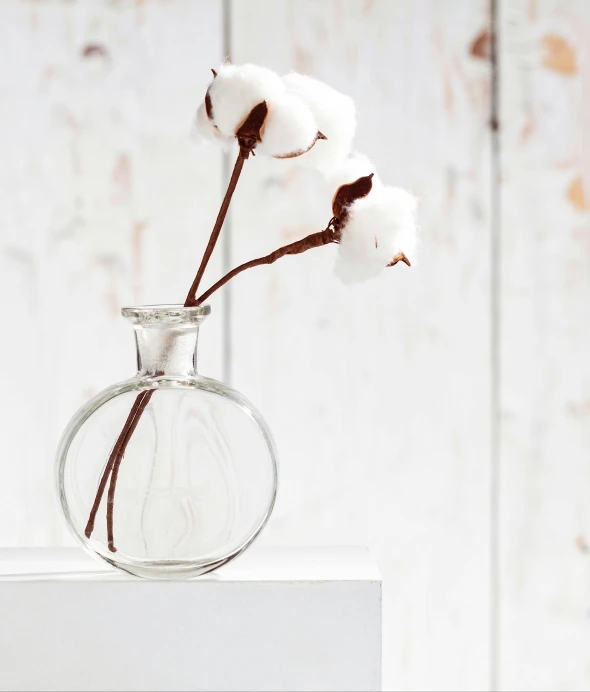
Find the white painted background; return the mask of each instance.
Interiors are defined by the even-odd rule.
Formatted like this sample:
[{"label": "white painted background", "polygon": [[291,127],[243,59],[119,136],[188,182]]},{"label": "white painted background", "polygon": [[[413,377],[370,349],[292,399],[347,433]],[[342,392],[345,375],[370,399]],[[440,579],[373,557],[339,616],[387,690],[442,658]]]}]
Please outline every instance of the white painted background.
[{"label": "white painted background", "polygon": [[[333,247],[242,275],[230,290],[212,300],[213,315],[202,330],[201,371],[228,379],[266,414],[281,452],[281,493],[275,514],[261,541],[270,544],[371,544],[384,577],[384,688],[405,690],[589,690],[590,686],[590,146],[590,3],[586,0],[500,0],[493,12],[489,0],[155,0],[137,1],[2,0],[0,6],[0,299],[3,323],[0,357],[3,369],[0,545],[61,545],[69,542],[53,499],[53,449],[70,414],[91,394],[134,371],[131,329],[117,314],[122,304],[182,301],[194,274],[221,198],[228,163],[214,149],[197,149],[186,137],[213,67],[229,52],[236,62],[254,61],[283,72],[291,68],[323,78],[358,100],[358,148],[374,159],[384,179],[420,194],[423,244],[420,266],[390,270],[373,283],[349,289],[332,277]],[[260,158],[247,162],[224,239],[208,275],[325,226],[330,204],[314,176],[280,161],[269,165]],[[498,29],[498,56],[491,60],[488,40],[493,15]],[[102,46],[104,57],[82,58],[86,46]],[[490,125],[494,111],[500,123],[495,136]]]}]

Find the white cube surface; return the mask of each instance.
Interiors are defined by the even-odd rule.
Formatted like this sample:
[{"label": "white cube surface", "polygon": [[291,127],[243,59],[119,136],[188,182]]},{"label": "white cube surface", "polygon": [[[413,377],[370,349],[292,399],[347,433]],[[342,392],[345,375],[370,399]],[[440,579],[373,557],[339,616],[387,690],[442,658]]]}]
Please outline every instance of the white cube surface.
[{"label": "white cube surface", "polygon": [[381,677],[381,578],[366,549],[359,548],[272,549],[255,547],[218,572],[192,581],[141,581],[106,569],[79,549],[0,549],[0,608],[4,625],[0,629],[0,690],[118,691],[137,690],[234,690],[379,690]]}]

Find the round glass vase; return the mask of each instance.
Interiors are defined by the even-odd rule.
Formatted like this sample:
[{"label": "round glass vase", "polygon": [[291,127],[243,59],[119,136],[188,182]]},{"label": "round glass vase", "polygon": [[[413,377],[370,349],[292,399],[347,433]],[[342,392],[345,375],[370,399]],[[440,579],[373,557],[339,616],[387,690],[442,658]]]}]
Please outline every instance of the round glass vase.
[{"label": "round glass vase", "polygon": [[75,414],[62,436],[57,455],[57,480],[59,497],[66,520],[73,533],[93,555],[126,572],[143,577],[162,579],[195,577],[222,566],[245,550],[262,530],[273,509],[277,487],[276,452],[270,431],[259,413],[243,395],[220,382],[197,374],[196,351],[200,324],[210,312],[209,306],[187,308],[173,305],[124,308],[122,313],[134,326],[139,370],[136,376],[101,391]]}]

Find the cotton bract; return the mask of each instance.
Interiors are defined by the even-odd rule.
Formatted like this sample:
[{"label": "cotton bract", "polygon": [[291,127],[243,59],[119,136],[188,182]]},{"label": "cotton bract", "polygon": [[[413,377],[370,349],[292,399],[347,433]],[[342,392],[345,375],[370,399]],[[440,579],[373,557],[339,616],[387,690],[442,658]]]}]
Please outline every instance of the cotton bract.
[{"label": "cotton bract", "polygon": [[342,185],[349,184],[362,177],[373,174],[372,183],[372,190],[382,187],[382,183],[376,171],[376,167],[369,158],[362,154],[355,152],[348,157],[340,161],[338,165],[326,177],[329,188],[335,191]]},{"label": "cotton bract", "polygon": [[348,215],[342,230],[335,272],[346,283],[361,281],[374,277],[392,262],[398,253],[403,253],[410,261],[414,259],[417,241],[416,211],[417,199],[404,189],[384,186],[372,190],[366,197],[357,200],[348,207]]},{"label": "cotton bract", "polygon": [[262,101],[266,101],[270,109],[271,104],[285,94],[286,89],[279,76],[270,70],[255,65],[247,64],[239,66],[224,63],[218,70],[208,89],[211,108],[210,119],[223,136],[234,137],[238,129],[244,122],[253,108]]},{"label": "cotton bract", "polygon": [[352,98],[339,92],[328,85],[316,79],[295,72],[291,72],[283,77],[283,81],[289,93],[293,94],[299,98],[308,106],[316,120],[318,130],[327,138],[313,147],[306,156],[301,159],[302,164],[315,167],[325,174],[331,173],[350,153],[356,129],[356,108]]}]

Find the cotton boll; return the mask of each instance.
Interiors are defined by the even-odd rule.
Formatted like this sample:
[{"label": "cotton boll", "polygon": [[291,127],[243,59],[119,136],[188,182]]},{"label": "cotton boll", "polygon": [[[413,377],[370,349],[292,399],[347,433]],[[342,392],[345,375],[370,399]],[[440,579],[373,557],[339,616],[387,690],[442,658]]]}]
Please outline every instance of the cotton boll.
[{"label": "cotton boll", "polygon": [[354,182],[360,178],[367,176],[373,173],[372,184],[373,191],[382,187],[382,183],[376,172],[376,167],[366,156],[357,152],[353,152],[350,156],[339,162],[339,163],[326,178],[329,187],[334,195],[340,186]]},{"label": "cotton boll", "polygon": [[417,202],[415,197],[403,189],[391,187],[383,187],[373,190],[365,197],[357,200],[350,206],[347,220],[342,232],[335,272],[346,284],[374,277],[389,264],[398,253],[403,253],[410,261],[414,261],[417,242],[416,210]]},{"label": "cotton boll", "polygon": [[268,69],[249,64],[238,66],[224,63],[219,69],[217,75],[209,86],[208,93],[210,98],[213,122],[222,134],[232,138],[254,107],[265,100],[269,105],[286,93],[286,89],[280,77],[275,73]]},{"label": "cotton boll", "polygon": [[321,140],[314,144],[318,133],[317,123],[310,110],[305,103],[296,97],[288,94],[284,95],[268,103],[268,114],[262,132],[262,141],[256,148],[256,152],[260,154],[279,158],[283,157],[288,158],[302,154],[312,147],[320,146],[325,143]]},{"label": "cotton boll", "polygon": [[303,164],[315,167],[325,174],[331,173],[350,153],[356,129],[356,108],[352,98],[339,92],[326,84],[311,77],[292,72],[283,77],[283,81],[289,93],[295,94],[307,104],[316,120],[318,128],[327,138],[321,145],[313,148],[299,161]]},{"label": "cotton boll", "polygon": [[200,142],[202,141],[213,142],[219,145],[225,150],[229,150],[234,138],[223,136],[213,124],[207,115],[205,103],[202,103],[197,112],[194,122],[191,134],[196,141]]}]

